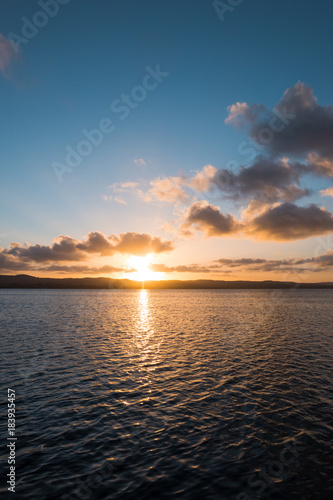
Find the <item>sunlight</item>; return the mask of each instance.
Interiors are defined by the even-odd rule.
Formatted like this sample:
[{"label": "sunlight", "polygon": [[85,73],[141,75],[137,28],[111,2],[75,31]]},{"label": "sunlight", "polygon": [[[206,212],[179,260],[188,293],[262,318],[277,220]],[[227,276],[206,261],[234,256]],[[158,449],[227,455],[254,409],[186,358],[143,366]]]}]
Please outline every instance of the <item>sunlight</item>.
[{"label": "sunlight", "polygon": [[150,266],[152,262],[153,256],[152,254],[148,254],[142,257],[136,256],[131,256],[128,261],[129,265],[137,271],[133,272],[128,275],[129,279],[137,281],[141,281],[160,280],[164,278],[164,273],[159,272],[155,272],[150,269]]},{"label": "sunlight", "polygon": [[[150,383],[150,372],[154,371],[158,364],[158,360],[160,347],[160,339],[155,337],[154,324],[154,316],[152,313],[150,301],[150,294],[145,289],[141,289],[136,295],[137,301],[137,313],[135,316],[135,334],[132,339],[135,343],[133,364],[134,362],[140,373],[142,383]],[[149,393],[151,392],[148,388],[146,391],[146,400],[149,400]]]}]

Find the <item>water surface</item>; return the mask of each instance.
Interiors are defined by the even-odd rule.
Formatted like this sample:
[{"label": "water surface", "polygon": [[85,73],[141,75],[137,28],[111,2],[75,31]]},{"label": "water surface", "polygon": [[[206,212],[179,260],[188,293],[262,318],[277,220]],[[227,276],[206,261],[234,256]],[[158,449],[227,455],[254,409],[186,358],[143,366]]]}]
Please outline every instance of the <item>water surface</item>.
[{"label": "water surface", "polygon": [[[15,389],[17,397],[17,473],[16,498],[34,499],[236,499],[327,499],[333,496],[333,423],[332,385],[333,333],[332,290],[97,290],[0,290],[1,346],[1,401],[4,412],[8,387]],[[1,461],[5,466],[1,478],[2,491],[6,490],[4,478],[7,473],[7,451],[3,446]],[[2,419],[1,435],[6,437],[6,428]]]}]

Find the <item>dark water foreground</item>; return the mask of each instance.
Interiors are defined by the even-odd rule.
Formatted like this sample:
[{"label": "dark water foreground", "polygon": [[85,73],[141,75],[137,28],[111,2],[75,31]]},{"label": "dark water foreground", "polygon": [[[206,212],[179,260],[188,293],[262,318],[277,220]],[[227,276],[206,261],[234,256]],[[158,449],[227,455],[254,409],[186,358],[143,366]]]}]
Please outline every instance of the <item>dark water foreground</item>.
[{"label": "dark water foreground", "polygon": [[[1,354],[1,497],[29,499],[102,499],[235,499],[333,499],[333,414],[332,391],[333,331],[333,290],[274,291],[270,290],[99,290],[0,290]],[[7,440],[7,387],[16,392],[16,494],[7,492],[6,475],[9,471]]]}]

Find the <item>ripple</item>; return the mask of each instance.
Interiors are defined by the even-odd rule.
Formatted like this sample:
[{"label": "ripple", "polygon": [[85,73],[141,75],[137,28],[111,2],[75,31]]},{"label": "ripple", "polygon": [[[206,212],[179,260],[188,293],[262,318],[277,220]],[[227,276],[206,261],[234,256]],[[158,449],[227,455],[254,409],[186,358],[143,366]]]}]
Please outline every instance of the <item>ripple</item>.
[{"label": "ripple", "polygon": [[[271,316],[263,315],[263,306],[270,306],[271,292],[259,290],[152,290],[148,291],[124,290],[1,290],[0,295],[0,315],[5,334],[1,338],[1,377],[3,394],[9,385],[17,391],[17,496],[22,499],[63,500],[67,498],[106,499],[221,499],[248,500],[256,498],[273,499],[329,499],[333,493],[333,424],[332,385],[333,333],[332,290],[299,290],[289,294],[282,307],[271,310]],[[0,429],[7,433],[3,419]]]}]

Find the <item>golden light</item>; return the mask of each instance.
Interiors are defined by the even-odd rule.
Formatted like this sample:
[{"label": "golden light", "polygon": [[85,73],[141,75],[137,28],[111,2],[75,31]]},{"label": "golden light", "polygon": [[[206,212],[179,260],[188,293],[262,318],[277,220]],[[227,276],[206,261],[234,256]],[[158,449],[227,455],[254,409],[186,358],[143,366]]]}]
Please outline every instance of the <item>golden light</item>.
[{"label": "golden light", "polygon": [[137,281],[142,281],[159,280],[164,279],[164,273],[152,271],[149,266],[152,262],[153,258],[153,254],[148,254],[143,257],[135,256],[131,256],[128,261],[129,266],[137,271],[129,274],[128,277],[129,279]]}]

